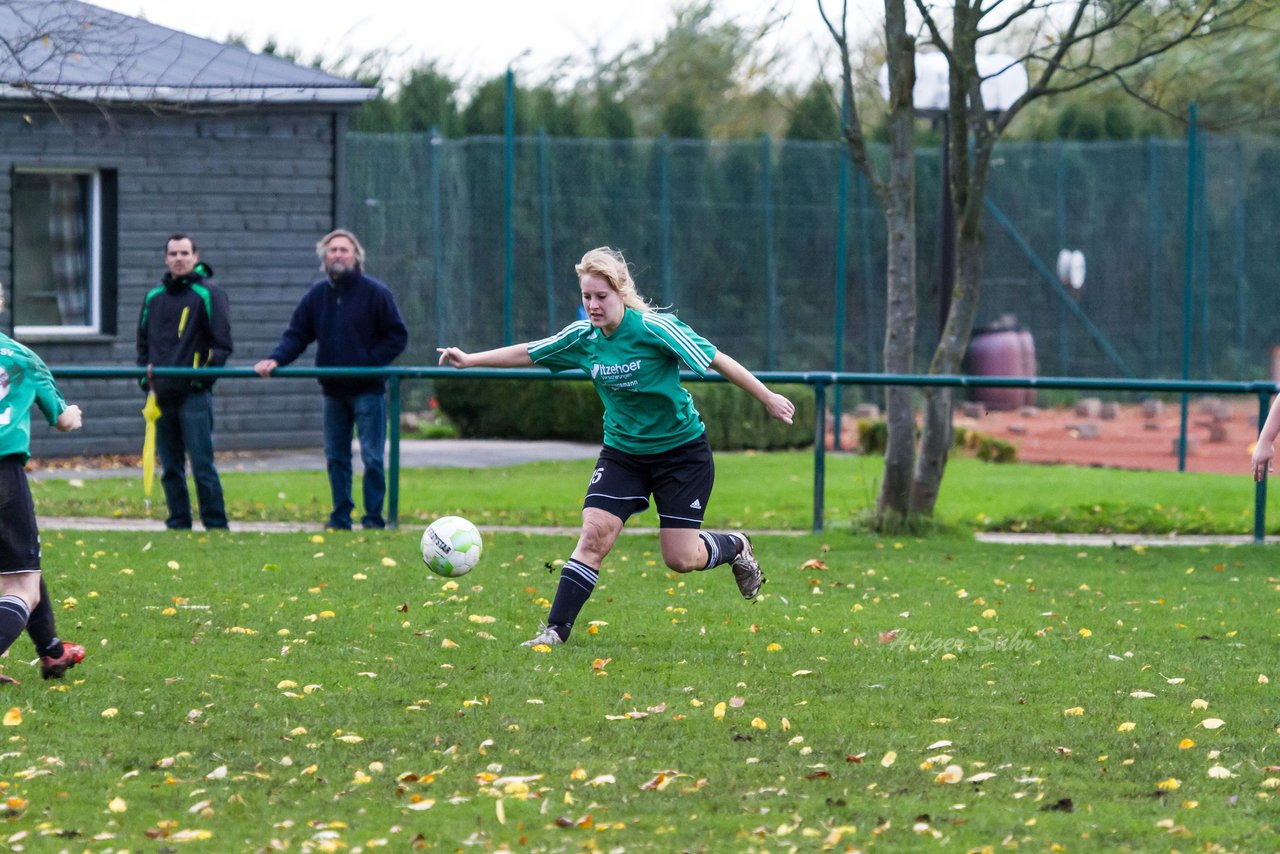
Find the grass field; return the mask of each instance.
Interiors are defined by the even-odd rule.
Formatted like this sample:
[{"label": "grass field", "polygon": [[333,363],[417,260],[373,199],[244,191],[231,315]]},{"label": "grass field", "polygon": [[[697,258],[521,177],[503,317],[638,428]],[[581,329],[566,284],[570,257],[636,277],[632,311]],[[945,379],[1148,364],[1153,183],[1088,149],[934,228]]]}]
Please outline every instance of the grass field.
[{"label": "grass field", "polygon": [[[1124,471],[1080,467],[983,463],[968,457],[950,462],[936,511],[940,523],[954,528],[1067,532],[1226,533],[1252,533],[1254,490],[1247,473],[1233,475]],[[582,495],[593,464],[588,461],[548,462],[494,469],[406,469],[401,480],[400,512],[407,525],[454,512],[486,525],[578,525]],[[810,453],[717,453],[717,482],[707,521],[722,526],[808,530],[812,525],[813,465]],[[328,483],[323,471],[256,474],[227,473],[222,477],[231,520],[323,521],[329,512]],[[39,515],[136,517],[144,515],[141,482],[136,477],[32,482]],[[830,526],[846,526],[874,506],[882,473],[882,458],[835,455],[827,457],[825,520]],[[1272,495],[1269,530],[1280,531],[1280,497]],[[153,515],[163,519],[163,496],[157,483]],[[635,524],[656,525],[653,512],[635,518]]]},{"label": "grass field", "polygon": [[772,851],[795,850],[1251,850],[1274,847],[1280,766],[1280,711],[1273,687],[1280,586],[1263,548],[1147,549],[999,548],[956,537],[881,539],[844,533],[756,538],[770,580],[756,603],[742,602],[726,569],[677,577],[658,566],[653,537],[623,537],[569,643],[542,653],[515,646],[534,632],[557,583],[544,565],[568,555],[570,538],[489,533],[482,565],[456,583],[426,576],[419,564],[415,531],[368,534],[172,534],[47,532],[44,558],[64,637],[86,644],[89,657],[62,682],[41,682],[24,637],[3,665],[24,684],[7,689],[1,785],[7,798],[6,845],[14,850],[182,850],[287,850]]}]

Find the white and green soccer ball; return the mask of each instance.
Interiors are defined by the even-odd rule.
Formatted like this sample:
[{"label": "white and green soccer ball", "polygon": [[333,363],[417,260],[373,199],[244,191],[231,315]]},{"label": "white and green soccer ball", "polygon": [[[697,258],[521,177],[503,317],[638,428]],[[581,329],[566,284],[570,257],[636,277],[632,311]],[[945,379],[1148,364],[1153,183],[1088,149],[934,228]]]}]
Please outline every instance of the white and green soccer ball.
[{"label": "white and green soccer ball", "polygon": [[482,554],[482,539],[479,531],[469,520],[456,516],[445,516],[432,522],[424,531],[421,541],[422,558],[428,569],[440,576],[452,578],[464,575],[476,566]]}]

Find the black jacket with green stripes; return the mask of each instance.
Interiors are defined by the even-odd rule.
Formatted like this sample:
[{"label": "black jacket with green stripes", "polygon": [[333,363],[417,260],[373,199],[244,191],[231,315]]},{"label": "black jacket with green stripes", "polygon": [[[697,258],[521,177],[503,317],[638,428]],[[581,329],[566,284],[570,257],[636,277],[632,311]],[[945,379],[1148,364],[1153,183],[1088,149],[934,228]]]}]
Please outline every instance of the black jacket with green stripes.
[{"label": "black jacket with green stripes", "polygon": [[[213,270],[201,261],[191,273],[177,279],[167,273],[158,285],[149,291],[143,301],[137,332],[137,362],[138,366],[175,367],[222,367],[233,350],[229,313],[229,302],[223,290],[211,281]],[[214,379],[171,377],[156,377],[151,385],[159,398],[180,397],[193,390],[204,390],[213,387]],[[149,388],[144,379],[143,388]]]}]

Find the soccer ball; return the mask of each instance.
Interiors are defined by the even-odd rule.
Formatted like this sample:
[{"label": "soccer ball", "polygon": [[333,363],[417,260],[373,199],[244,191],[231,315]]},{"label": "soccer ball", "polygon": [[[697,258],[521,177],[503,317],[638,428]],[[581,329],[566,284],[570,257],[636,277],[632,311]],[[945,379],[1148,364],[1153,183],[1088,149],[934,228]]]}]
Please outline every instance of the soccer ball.
[{"label": "soccer ball", "polygon": [[445,577],[458,577],[464,575],[476,566],[482,554],[482,540],[478,529],[469,521],[457,516],[445,516],[431,523],[424,531],[421,541],[421,550],[424,563],[432,572]]}]

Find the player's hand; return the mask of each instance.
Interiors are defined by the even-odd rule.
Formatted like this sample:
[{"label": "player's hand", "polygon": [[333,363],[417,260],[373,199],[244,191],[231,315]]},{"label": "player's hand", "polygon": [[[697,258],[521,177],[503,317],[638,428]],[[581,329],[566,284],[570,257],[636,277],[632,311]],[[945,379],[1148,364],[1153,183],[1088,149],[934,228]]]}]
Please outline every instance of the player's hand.
[{"label": "player's hand", "polygon": [[1274,471],[1274,464],[1273,460],[1274,452],[1273,444],[1259,441],[1254,450],[1251,461],[1253,474],[1255,481],[1259,482],[1263,481],[1267,474]]},{"label": "player's hand", "polygon": [[440,354],[438,364],[442,366],[448,364],[456,368],[466,368],[469,364],[469,354],[456,347],[447,347],[445,348],[437,348]]},{"label": "player's hand", "polygon": [[258,362],[254,365],[254,371],[259,375],[263,377],[269,377],[274,370],[278,367],[278,361],[271,359],[265,359]]},{"label": "player's hand", "polygon": [[67,406],[61,414],[57,417],[54,427],[61,432],[67,432],[78,429],[82,426],[82,411],[78,405],[72,404]]},{"label": "player's hand", "polygon": [[770,416],[787,424],[792,424],[795,411],[795,406],[789,399],[782,395],[770,392],[770,396],[765,405]]}]

